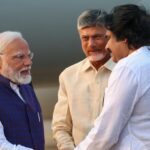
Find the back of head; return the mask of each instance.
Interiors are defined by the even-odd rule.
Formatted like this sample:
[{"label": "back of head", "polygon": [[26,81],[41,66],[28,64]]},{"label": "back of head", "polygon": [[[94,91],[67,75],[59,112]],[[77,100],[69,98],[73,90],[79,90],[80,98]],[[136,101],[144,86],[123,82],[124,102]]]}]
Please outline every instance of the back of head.
[{"label": "back of head", "polygon": [[1,33],[0,34],[0,53],[2,53],[9,44],[14,40],[20,38],[18,39],[23,39],[24,40],[21,33],[20,32],[12,31],[6,31]]},{"label": "back of head", "polygon": [[90,9],[92,10],[87,10],[82,13],[78,18],[77,22],[77,26],[78,30],[82,29],[83,28],[95,26],[104,26],[104,18],[106,14],[106,12],[99,9]]},{"label": "back of head", "polygon": [[105,19],[105,25],[108,30],[109,30],[116,36],[117,40],[122,40],[127,39],[129,49],[130,48],[138,48],[142,46],[149,45],[150,45],[150,16],[143,7],[138,6],[133,4],[127,4],[125,5],[115,6],[111,13],[106,16]]}]

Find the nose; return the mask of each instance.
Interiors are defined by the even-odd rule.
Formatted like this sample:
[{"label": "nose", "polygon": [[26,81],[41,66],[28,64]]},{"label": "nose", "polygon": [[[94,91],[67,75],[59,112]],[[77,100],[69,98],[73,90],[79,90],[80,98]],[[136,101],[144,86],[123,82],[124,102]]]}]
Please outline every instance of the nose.
[{"label": "nose", "polygon": [[106,50],[109,49],[108,42],[107,43],[105,47]]},{"label": "nose", "polygon": [[32,64],[32,59],[30,57],[26,57],[24,60],[24,65],[29,66],[33,65]]},{"label": "nose", "polygon": [[109,48],[109,44],[108,41],[105,47],[105,50],[109,52],[110,53],[111,53],[111,49]]},{"label": "nose", "polygon": [[95,40],[92,38],[90,38],[88,43],[89,47],[93,48],[95,45]]}]

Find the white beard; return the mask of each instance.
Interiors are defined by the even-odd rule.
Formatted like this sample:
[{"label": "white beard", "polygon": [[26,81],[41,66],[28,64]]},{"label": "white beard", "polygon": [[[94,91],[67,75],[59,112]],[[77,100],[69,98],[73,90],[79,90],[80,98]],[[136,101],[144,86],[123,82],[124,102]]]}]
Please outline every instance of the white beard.
[{"label": "white beard", "polygon": [[30,83],[32,79],[31,75],[27,75],[24,77],[21,76],[19,77],[16,76],[16,79],[19,84],[29,84]]},{"label": "white beard", "polygon": [[105,57],[107,53],[104,53],[94,52],[92,53],[91,54],[91,55],[87,57],[89,60],[89,61],[94,62],[95,61],[99,61],[103,59],[105,58],[103,57]]},{"label": "white beard", "polygon": [[30,74],[28,75],[23,75],[25,76],[21,75],[21,71],[25,69],[26,68],[24,68],[17,72],[15,71],[8,65],[7,68],[7,70],[5,70],[4,75],[5,76],[9,79],[15,83],[22,84],[29,84],[31,82],[32,78]]}]

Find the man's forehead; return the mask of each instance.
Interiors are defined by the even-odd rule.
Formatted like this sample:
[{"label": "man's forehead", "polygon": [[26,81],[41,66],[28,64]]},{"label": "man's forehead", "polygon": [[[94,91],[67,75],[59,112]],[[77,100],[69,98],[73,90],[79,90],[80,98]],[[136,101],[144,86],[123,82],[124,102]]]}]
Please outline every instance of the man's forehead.
[{"label": "man's forehead", "polygon": [[28,54],[32,52],[28,49],[17,49],[19,50],[15,49],[17,50],[12,53],[15,54],[23,54],[27,53]]},{"label": "man's forehead", "polygon": [[105,30],[107,29],[103,26],[99,26],[95,25],[96,26],[87,26],[80,29],[78,30]]},{"label": "man's forehead", "polygon": [[30,52],[30,50],[28,49],[8,49],[3,53],[10,55],[8,54],[13,55],[25,54],[29,54]]},{"label": "man's forehead", "polygon": [[86,34],[84,35],[88,34],[86,35],[91,34],[105,34],[106,33],[106,29],[101,27],[87,27],[89,28],[84,28],[79,30],[80,34]]}]

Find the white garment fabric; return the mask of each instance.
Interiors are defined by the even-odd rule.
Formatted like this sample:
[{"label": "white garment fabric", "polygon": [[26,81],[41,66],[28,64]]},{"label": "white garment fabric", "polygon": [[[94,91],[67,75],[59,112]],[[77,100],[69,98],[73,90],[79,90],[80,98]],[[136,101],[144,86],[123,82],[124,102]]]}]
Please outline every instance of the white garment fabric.
[{"label": "white garment fabric", "polygon": [[108,83],[108,87],[105,92],[105,97],[103,110],[99,116],[96,120],[93,128],[86,137],[74,150],[150,150],[150,50],[146,46],[139,49],[131,54],[127,57],[120,60],[113,70]]},{"label": "white garment fabric", "polygon": [[55,106],[53,114],[52,126],[53,136],[55,139],[59,150],[73,150],[75,146],[79,144],[86,136],[92,127],[93,127],[94,121],[98,116],[102,109],[105,90],[108,84],[108,79],[113,68],[115,64],[110,59],[97,70],[86,57],[85,59],[77,63],[72,65],[67,68],[60,74],[59,78],[59,82],[58,101]]},{"label": "white garment fabric", "polygon": [[14,84],[15,83],[10,82],[10,86],[15,93],[19,96],[21,100],[25,103],[25,101],[20,93],[18,85]]},{"label": "white garment fabric", "polygon": [[[4,131],[2,123],[0,121],[0,150],[33,150],[33,149],[25,147],[25,146],[18,145],[12,144],[7,140],[4,134]],[[25,102],[21,95],[19,91],[19,89],[17,85],[10,82],[10,86],[14,92],[18,95],[23,102]]]}]

